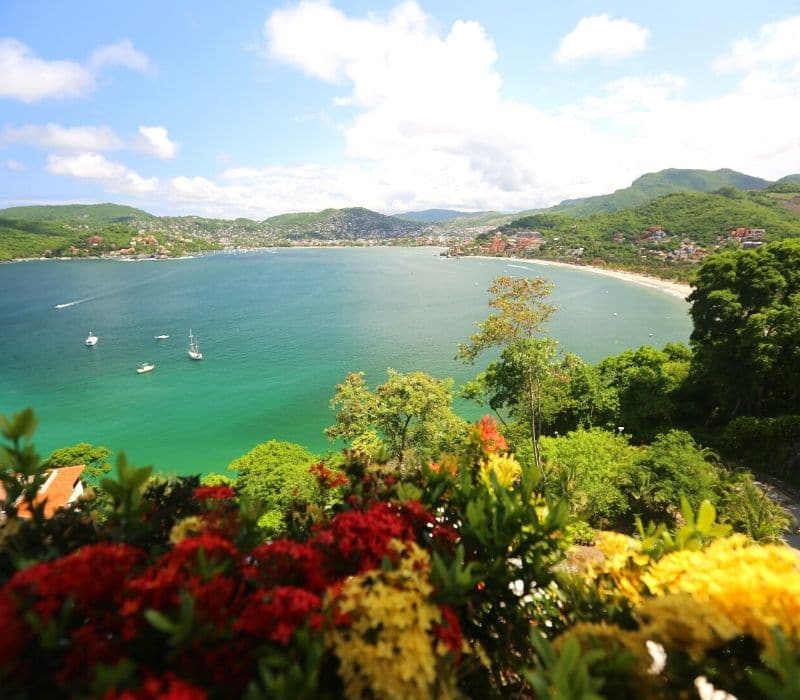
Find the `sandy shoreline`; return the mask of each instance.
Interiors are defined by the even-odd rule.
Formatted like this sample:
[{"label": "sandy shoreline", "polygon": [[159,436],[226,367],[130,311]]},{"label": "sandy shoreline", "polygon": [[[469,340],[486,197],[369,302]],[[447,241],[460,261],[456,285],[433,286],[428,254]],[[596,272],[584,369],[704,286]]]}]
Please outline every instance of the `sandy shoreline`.
[{"label": "sandy shoreline", "polygon": [[659,290],[671,295],[685,300],[687,296],[691,293],[693,288],[689,285],[641,274],[585,265],[580,265],[547,260],[524,258],[485,256],[461,256],[465,258],[475,258],[491,260],[500,260],[518,264],[523,263],[545,267],[549,266],[569,268],[606,276]]}]

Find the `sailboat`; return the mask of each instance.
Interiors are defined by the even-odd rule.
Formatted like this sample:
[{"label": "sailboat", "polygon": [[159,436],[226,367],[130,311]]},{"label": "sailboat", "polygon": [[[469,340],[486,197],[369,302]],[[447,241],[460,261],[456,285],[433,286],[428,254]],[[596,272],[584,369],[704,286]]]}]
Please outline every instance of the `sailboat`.
[{"label": "sailboat", "polygon": [[194,360],[199,360],[203,359],[203,354],[199,350],[195,335],[194,337],[190,328],[189,335],[189,344],[188,348],[187,353],[190,358]]},{"label": "sailboat", "polygon": [[85,341],[85,345],[89,346],[93,346],[96,345],[99,339],[98,336],[94,335],[92,331],[89,331],[89,333]]}]

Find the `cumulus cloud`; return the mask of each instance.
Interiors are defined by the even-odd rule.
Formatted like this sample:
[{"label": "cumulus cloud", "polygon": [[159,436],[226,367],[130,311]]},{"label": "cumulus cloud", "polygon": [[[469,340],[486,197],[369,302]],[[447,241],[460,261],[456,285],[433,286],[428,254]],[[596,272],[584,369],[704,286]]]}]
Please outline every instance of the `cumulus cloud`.
[{"label": "cumulus cloud", "polygon": [[327,2],[307,0],[272,13],[264,25],[267,48],[273,60],[337,88],[337,102],[349,106],[340,121],[346,158],[338,167],[307,164],[288,167],[238,161],[217,174],[183,172],[162,180],[143,177],[93,151],[50,157],[50,171],[100,182],[109,191],[137,190],[175,210],[219,216],[247,216],[258,218],[277,213],[359,205],[385,212],[432,208],[520,210],[553,204],[564,198],[604,193],[625,186],[642,173],[669,167],[730,168],[772,179],[797,171],[800,151],[795,115],[800,114],[800,72],[791,58],[772,59],[767,56],[787,56],[764,38],[779,35],[767,26],[752,33],[750,60],[739,63],[737,83],[700,99],[687,78],[673,73],[624,74],[571,103],[550,107],[504,96],[496,46],[480,24],[461,20],[440,28],[412,1],[381,15],[351,16]]},{"label": "cumulus cloud", "polygon": [[88,63],[96,70],[106,66],[122,66],[143,73],[151,72],[154,68],[149,56],[137,50],[128,38],[115,43],[101,46],[92,52]]},{"label": "cumulus cloud", "polygon": [[3,167],[7,170],[14,172],[21,172],[25,170],[25,166],[20,162],[16,160],[12,159],[8,159],[4,161]]},{"label": "cumulus cloud", "polygon": [[40,57],[29,47],[14,38],[0,39],[0,98],[10,98],[29,103],[51,98],[72,98],[86,95],[94,89],[99,71],[107,66],[121,66],[144,72],[152,68],[148,56],[137,51],[127,39],[114,44],[98,47],[88,61],[82,62],[71,60],[48,60]]},{"label": "cumulus cloud", "polygon": [[0,97],[17,99],[26,102],[35,102],[45,98],[56,97],[60,98],[75,97],[85,94],[94,87],[94,76],[88,68],[74,61],[62,60],[49,61],[39,57],[27,46],[11,37],[0,40]]},{"label": "cumulus cloud", "polygon": [[100,182],[109,191],[140,195],[152,193],[156,191],[158,184],[158,178],[145,178],[122,164],[107,159],[101,154],[87,152],[71,155],[52,154],[48,157],[47,170],[53,174]]},{"label": "cumulus cloud", "polygon": [[173,159],[177,154],[178,148],[178,144],[170,139],[166,128],[162,126],[140,126],[138,130],[139,134],[135,141],[135,146],[141,151],[147,154],[160,159]]},{"label": "cumulus cloud", "polygon": [[740,38],[729,50],[714,61],[714,68],[721,72],[726,72],[753,69],[761,65],[790,62],[800,65],[800,15],[777,22],[768,24],[761,27],[756,38]]},{"label": "cumulus cloud", "polygon": [[592,59],[598,59],[610,62],[633,55],[645,50],[650,31],[624,18],[616,19],[607,14],[581,18],[574,29],[562,39],[554,59],[562,65]]},{"label": "cumulus cloud", "polygon": [[26,125],[18,127],[7,126],[0,133],[0,141],[8,143],[25,143],[39,148],[43,148],[72,151],[104,151],[116,149],[123,147],[123,142],[109,126],[88,126],[66,127],[53,123],[49,123],[45,125]]}]

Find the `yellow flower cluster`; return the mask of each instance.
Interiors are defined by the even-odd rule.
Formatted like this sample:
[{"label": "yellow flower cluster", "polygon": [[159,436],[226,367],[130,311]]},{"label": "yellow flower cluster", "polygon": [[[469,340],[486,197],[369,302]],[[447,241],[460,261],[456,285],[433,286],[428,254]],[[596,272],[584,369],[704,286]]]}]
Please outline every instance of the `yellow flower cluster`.
[{"label": "yellow flower cluster", "polygon": [[491,474],[494,473],[497,480],[498,484],[506,488],[512,487],[522,473],[522,467],[512,454],[505,455],[497,453],[493,453],[486,459],[481,461],[479,474],[481,479],[488,488],[492,488]]},{"label": "yellow flower cluster", "polygon": [[433,636],[433,625],[441,622],[441,611],[429,599],[432,589],[429,581],[430,561],[428,554],[413,543],[398,542],[392,544],[399,557],[399,566],[391,571],[373,570],[346,580],[334,602],[339,613],[347,615],[350,624],[334,628],[328,633],[327,642],[340,661],[340,674],[344,682],[346,698],[372,697],[376,699],[403,698],[425,700],[435,698],[450,698],[455,696],[455,679],[453,671],[445,662],[446,650]]},{"label": "yellow flower cluster", "polygon": [[727,617],[715,608],[684,593],[646,599],[635,612],[641,623],[639,634],[646,639],[654,639],[668,648],[678,649],[685,652],[695,659],[700,659],[708,650],[720,647],[739,636],[741,632]]},{"label": "yellow flower cluster", "polygon": [[777,626],[791,639],[800,640],[800,553],[784,545],[755,545],[742,535],[734,535],[713,542],[703,551],[680,551],[669,554],[651,566],[641,579],[652,594],[657,596],[685,593],[699,603],[714,611],[719,625],[724,618],[742,634],[751,635],[768,647],[771,641],[770,628]]},{"label": "yellow flower cluster", "polygon": [[643,589],[642,578],[643,571],[651,561],[648,555],[641,552],[639,542],[633,538],[615,532],[601,531],[596,535],[595,545],[605,557],[601,562],[592,564],[588,568],[588,577],[594,580],[600,592],[610,596],[622,595],[635,605],[641,602]]},{"label": "yellow flower cluster", "polygon": [[171,530],[169,538],[173,545],[177,544],[188,537],[194,536],[202,533],[205,528],[205,524],[200,516],[189,516],[175,523]]}]

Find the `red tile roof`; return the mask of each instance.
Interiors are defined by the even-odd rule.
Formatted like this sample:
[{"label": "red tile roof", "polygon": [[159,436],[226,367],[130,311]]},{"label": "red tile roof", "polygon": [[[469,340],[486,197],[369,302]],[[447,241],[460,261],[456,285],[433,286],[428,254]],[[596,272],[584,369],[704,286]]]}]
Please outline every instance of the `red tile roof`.
[{"label": "red tile roof", "polygon": [[[44,502],[45,507],[44,512],[45,517],[51,517],[56,510],[67,505],[76,487],[85,468],[84,465],[55,468],[51,470],[51,477],[39,491],[34,502],[35,506]],[[30,517],[30,512],[24,503],[19,506],[18,513],[19,517]]]}]

